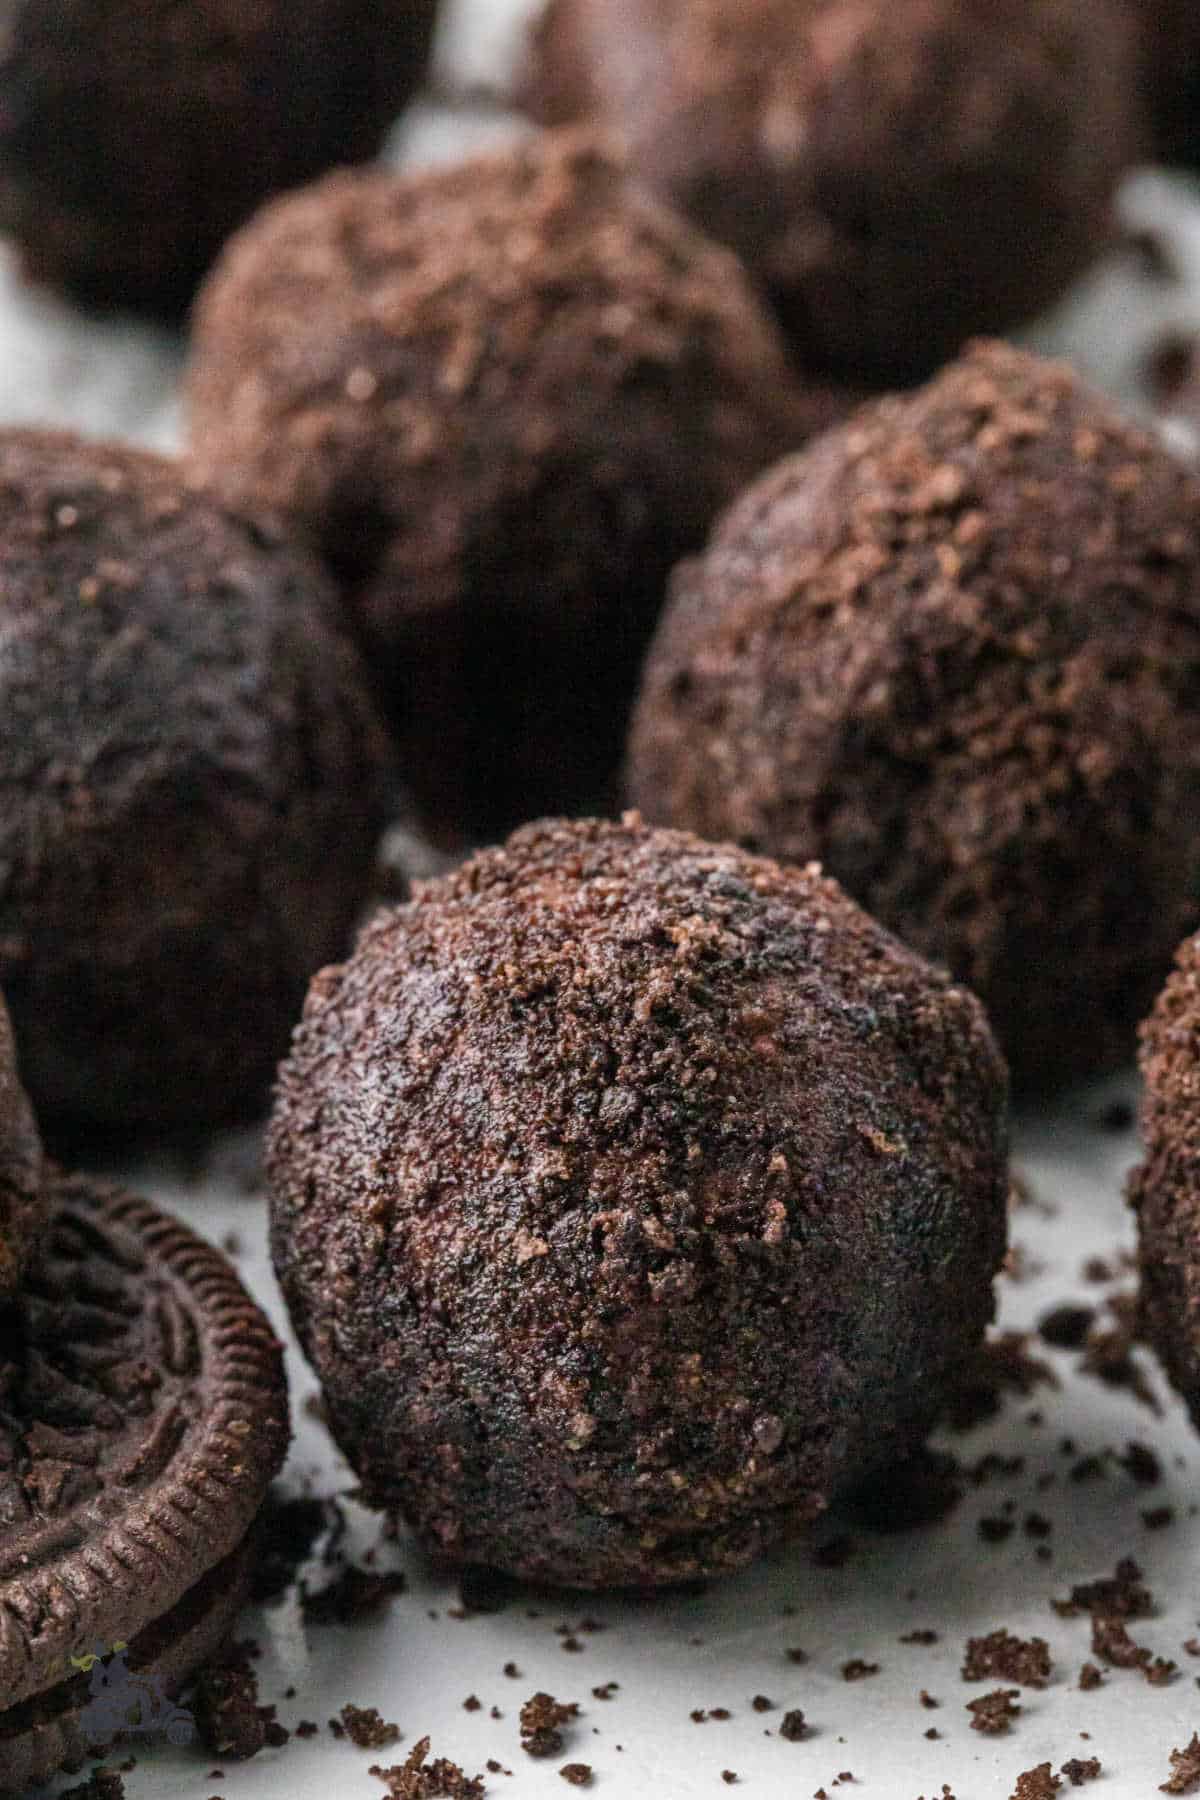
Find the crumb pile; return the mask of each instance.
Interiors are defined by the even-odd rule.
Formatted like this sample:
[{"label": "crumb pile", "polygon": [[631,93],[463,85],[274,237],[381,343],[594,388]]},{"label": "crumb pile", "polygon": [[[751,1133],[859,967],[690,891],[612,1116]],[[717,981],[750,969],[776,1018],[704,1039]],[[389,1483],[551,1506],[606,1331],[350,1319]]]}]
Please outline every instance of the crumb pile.
[{"label": "crumb pile", "polygon": [[1121,0],[800,0],[553,0],[536,35],[525,100],[544,123],[594,118],[624,135],[639,178],[741,254],[773,301],[802,363],[890,387],[929,375],[974,333],[1005,330],[1052,302],[1108,242],[1116,179],[1142,147],[1133,34]]}]

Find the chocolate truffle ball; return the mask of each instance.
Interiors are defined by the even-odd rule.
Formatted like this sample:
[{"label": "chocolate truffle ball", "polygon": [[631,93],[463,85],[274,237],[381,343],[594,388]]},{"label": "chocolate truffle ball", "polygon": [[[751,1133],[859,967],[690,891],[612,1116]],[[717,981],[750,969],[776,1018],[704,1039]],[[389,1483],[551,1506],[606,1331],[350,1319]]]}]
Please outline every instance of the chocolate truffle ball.
[{"label": "chocolate truffle ball", "polygon": [[274,1258],[295,1326],[321,1381],[334,1430],[374,1505],[401,1510],[436,1557],[575,1587],[658,1586],[731,1570],[814,1520],[841,1489],[918,1446],[992,1314],[992,1281],[1005,1241],[1006,1074],[977,1001],[892,939],[816,869],[793,870],[681,834],[649,830],[632,814],[623,821],[533,824],[367,927],[349,964],[318,975],[281,1079],[268,1145]]},{"label": "chocolate truffle ball", "polygon": [[848,406],[839,394],[795,389],[781,344],[733,259],[627,185],[622,164],[591,140],[558,134],[454,168],[403,178],[381,173],[340,174],[267,210],[230,248],[199,303],[191,394],[195,464],[228,495],[264,497],[305,522],[343,580],[351,613],[384,684],[402,737],[405,766],[430,829],[444,842],[492,835],[543,810],[576,810],[599,801],[618,764],[636,673],[674,560],[701,543],[713,516],[761,468]]},{"label": "chocolate truffle ball", "polygon": [[14,1041],[7,1009],[0,999],[0,1305],[15,1292],[42,1225],[45,1211],[41,1144],[29,1102],[19,1078]]},{"label": "chocolate truffle ball", "polygon": [[89,301],[173,313],[184,307],[224,240],[267,196],[306,181],[332,166],[374,156],[393,117],[423,78],[438,0],[136,0],[10,0],[4,9],[0,65],[0,227],[18,239],[31,275],[69,286]]},{"label": "chocolate truffle ball", "polygon": [[1193,0],[1129,0],[1142,33],[1145,96],[1155,154],[1164,162],[1200,166],[1200,10]]},{"label": "chocolate truffle ball", "polygon": [[1137,1024],[1161,983],[1175,944],[1200,915],[1200,481],[1084,387],[1070,371],[1004,345],[982,343],[916,395],[878,402],[762,478],[722,520],[705,555],[682,565],[648,664],[631,736],[629,791],[650,817],[799,863],[816,857],[878,918],[981,995],[1018,1078],[1027,1086],[1055,1083],[1132,1058]]},{"label": "chocolate truffle ball", "polygon": [[1113,184],[1135,147],[1136,77],[1129,20],[1118,0],[717,0],[551,0],[534,44],[526,101],[544,124],[595,117],[625,135],[637,174],[714,236],[737,249],[771,296],[802,361],[890,385],[929,375],[974,332],[1004,330],[1053,301],[1107,241]]},{"label": "chocolate truffle ball", "polygon": [[1138,1217],[1142,1332],[1162,1359],[1173,1384],[1186,1401],[1196,1426],[1200,1429],[1200,937],[1193,936],[1180,947],[1175,968],[1142,1031],[1141,1065],[1144,1082],[1141,1122],[1146,1157],[1131,1179],[1131,1200]]},{"label": "chocolate truffle ball", "polygon": [[370,875],[387,753],[356,651],[342,633],[336,602],[319,567],[265,526],[244,523],[183,483],[169,462],[113,446],[97,446],[59,435],[12,431],[0,435],[0,979],[12,1013],[25,1081],[44,1120],[125,1126],[209,1121],[249,1110],[262,1098],[314,970],[343,950]]}]

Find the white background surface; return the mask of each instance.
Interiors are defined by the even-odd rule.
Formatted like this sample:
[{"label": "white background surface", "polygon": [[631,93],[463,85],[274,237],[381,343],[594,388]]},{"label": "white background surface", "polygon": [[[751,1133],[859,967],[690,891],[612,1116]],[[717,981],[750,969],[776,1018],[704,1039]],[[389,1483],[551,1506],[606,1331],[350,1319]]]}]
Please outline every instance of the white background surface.
[{"label": "white background surface", "polygon": [[[1010,1402],[1000,1421],[952,1444],[967,1463],[992,1450],[1027,1458],[1019,1478],[971,1492],[948,1522],[924,1531],[882,1538],[851,1525],[858,1551],[842,1570],[816,1568],[802,1545],[703,1595],[637,1602],[523,1595],[499,1615],[452,1620],[456,1591],[430,1575],[407,1543],[381,1553],[407,1569],[410,1589],[376,1622],[305,1631],[294,1595],[245,1623],[269,1651],[261,1666],[263,1700],[279,1701],[282,1722],[325,1721],[347,1701],[376,1706],[405,1733],[398,1749],[367,1755],[322,1734],[211,1778],[209,1761],[191,1753],[145,1750],[125,1784],[131,1800],[315,1800],[383,1792],[367,1765],[401,1760],[419,1736],[474,1775],[493,1756],[514,1773],[487,1778],[488,1794],[565,1796],[561,1762],[591,1763],[597,1793],[638,1800],[743,1792],[775,1800],[827,1790],[833,1800],[917,1800],[949,1783],[958,1800],[1006,1800],[1021,1769],[1099,1754],[1106,1770],[1096,1796],[1152,1796],[1169,1773],[1168,1751],[1200,1728],[1199,1667],[1180,1648],[1200,1627],[1200,1521],[1190,1517],[1200,1447],[1174,1402],[1159,1421],[1124,1394],[1071,1374],[1077,1358],[1049,1353],[1064,1380],[1060,1390]],[[132,322],[86,320],[60,301],[23,290],[8,260],[0,264],[0,420],[55,422],[169,448],[178,441],[180,342]],[[1063,1113],[1021,1127],[1018,1159],[1040,1203],[1016,1213],[1013,1233],[1038,1275],[1001,1284],[1002,1324],[1028,1326],[1048,1307],[1080,1294],[1083,1259],[1132,1241],[1120,1189],[1135,1143],[1098,1128],[1094,1094]],[[1166,230],[1181,279],[1154,280],[1128,251],[1118,251],[1030,341],[1065,354],[1131,404],[1145,398],[1140,370],[1160,329],[1200,328],[1200,192],[1179,178],[1147,173],[1131,181],[1122,202],[1127,218]],[[1112,1672],[1100,1693],[1077,1693],[1077,1670],[1089,1654],[1087,1620],[1060,1621],[1048,1601],[1075,1582],[1108,1574],[1122,1553],[1136,1554],[1163,1609],[1133,1635],[1182,1667],[1172,1687],[1152,1689],[1135,1673]],[[158,1166],[122,1173],[218,1242],[233,1230],[243,1246],[238,1268],[284,1327],[264,1247],[263,1203],[230,1176],[231,1148],[220,1145],[203,1180]],[[1000,1683],[964,1684],[959,1671],[965,1639],[1002,1626],[1051,1641],[1056,1679],[1045,1692],[1024,1694],[1022,1715],[1008,1738],[986,1739],[971,1731],[965,1701]],[[516,0],[457,0],[442,51],[442,85],[492,82],[511,51]],[[414,110],[392,142],[396,159],[418,161],[452,154],[508,128],[486,105],[467,118],[429,103]],[[316,1383],[294,1355],[291,1363],[297,1432],[287,1484],[330,1494],[353,1486],[322,1428],[300,1408]],[[534,1764],[518,1747],[518,1706],[539,1688],[582,1705],[561,1757]],[[1164,1486],[1144,1491],[1111,1461],[1102,1480],[1073,1485],[1058,1440],[1070,1435],[1080,1456],[1139,1441],[1156,1447],[1168,1467]],[[995,1548],[980,1541],[977,1522],[1009,1500],[1053,1519],[1053,1562],[1041,1563],[1022,1530]],[[799,1745],[772,1736],[784,1709],[800,1706],[814,1731]],[[589,1615],[605,1625],[566,1655],[554,1627]],[[852,1656],[881,1664],[878,1677],[848,1686],[838,1670]],[[1171,1502],[1179,1515],[1171,1530],[1147,1532],[1141,1510]],[[350,1510],[359,1549],[379,1541],[380,1522]],[[936,1648],[901,1647],[898,1636],[921,1626],[943,1634]],[[728,1707],[729,1722],[691,1723],[695,1708]],[[620,1682],[611,1702],[591,1699],[592,1687]],[[936,1713],[919,1708],[921,1687],[942,1699]],[[750,1709],[759,1692],[779,1703],[770,1715]],[[803,1668],[784,1656],[793,1644],[810,1654]],[[460,1704],[472,1692],[485,1704],[471,1715]],[[518,1681],[501,1673],[510,1659],[524,1672]],[[854,1785],[831,1785],[841,1770],[853,1771]],[[737,1771],[739,1787],[724,1787],[721,1770]]]}]

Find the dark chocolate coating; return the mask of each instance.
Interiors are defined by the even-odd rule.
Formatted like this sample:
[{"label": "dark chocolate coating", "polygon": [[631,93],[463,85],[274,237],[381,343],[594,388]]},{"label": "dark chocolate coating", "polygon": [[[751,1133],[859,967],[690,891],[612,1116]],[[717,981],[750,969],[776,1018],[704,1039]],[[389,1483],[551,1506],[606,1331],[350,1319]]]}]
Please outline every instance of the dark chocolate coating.
[{"label": "dark chocolate coating", "polygon": [[43,1224],[45,1205],[41,1143],[30,1105],[20,1081],[10,1021],[5,1005],[0,998],[0,1306],[15,1292]]},{"label": "dark chocolate coating", "polygon": [[1140,1062],[1145,1084],[1140,1119],[1146,1158],[1131,1178],[1130,1197],[1138,1219],[1142,1333],[1163,1361],[1171,1381],[1188,1405],[1193,1420],[1200,1429],[1200,938],[1192,936],[1179,948],[1175,968],[1142,1030]]},{"label": "dark chocolate coating", "polygon": [[1136,65],[1123,0],[712,0],[552,0],[534,41],[525,99],[543,124],[592,118],[625,135],[637,175],[718,239],[737,249],[772,299],[803,364],[891,386],[928,376],[975,332],[1004,330],[1052,302],[1107,242],[1114,182],[1137,148]]},{"label": "dark chocolate coating", "polygon": [[301,1341],[320,1378],[334,1431],[375,1506],[401,1509],[437,1557],[576,1587],[659,1586],[731,1570],[813,1521],[840,1489],[919,1445],[992,1314],[992,1280],[1005,1243],[1006,1074],[977,1001],[893,940],[827,880],[680,834],[650,831],[631,815],[622,824],[549,822],[528,827],[367,927],[349,964],[318,976],[280,1081],[267,1152],[275,1264]]},{"label": "dark chocolate coating", "polygon": [[269,196],[313,178],[331,166],[373,158],[390,123],[424,76],[438,0],[171,0],[7,0],[0,46],[0,228],[17,238],[32,276],[66,285],[87,301],[170,314],[181,312],[227,236]]},{"label": "dark chocolate coating", "polygon": [[1020,1084],[1043,1087],[1132,1059],[1136,1027],[1161,983],[1176,943],[1200,916],[1200,492],[1197,477],[1062,368],[1002,345],[982,343],[914,396],[878,402],[763,478],[724,518],[703,557],[681,566],[648,665],[630,739],[629,794],[649,817],[799,863],[816,857],[878,918],[981,995]]},{"label": "dark chocolate coating", "polygon": [[244,1115],[262,1101],[314,970],[344,949],[368,885],[383,805],[388,750],[325,575],[267,525],[246,523],[185,486],[169,462],[56,434],[0,433],[0,984],[11,1008],[24,1079],[43,1122],[171,1125]]},{"label": "dark chocolate coating", "polygon": [[1200,167],[1200,10],[1193,0],[1128,0],[1143,34],[1144,89],[1155,157],[1167,163]]},{"label": "dark chocolate coating", "polygon": [[443,842],[491,836],[541,811],[597,805],[617,767],[638,667],[674,560],[701,543],[714,515],[767,463],[848,408],[843,394],[796,388],[780,341],[733,259],[627,185],[622,164],[591,139],[556,133],[461,166],[404,178],[384,173],[340,174],[269,209],[231,245],[198,304],[191,395],[193,457],[200,472],[237,501],[252,496],[296,514],[344,580],[347,604],[387,692],[426,827]]}]

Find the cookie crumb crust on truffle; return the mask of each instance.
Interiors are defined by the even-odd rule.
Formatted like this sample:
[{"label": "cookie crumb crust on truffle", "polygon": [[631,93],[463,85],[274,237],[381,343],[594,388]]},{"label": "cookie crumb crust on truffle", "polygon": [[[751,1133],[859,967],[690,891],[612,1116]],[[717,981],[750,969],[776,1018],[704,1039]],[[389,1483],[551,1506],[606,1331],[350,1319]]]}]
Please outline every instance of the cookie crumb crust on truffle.
[{"label": "cookie crumb crust on truffle", "polygon": [[318,977],[280,1080],[268,1151],[274,1259],[300,1340],[321,1379],[332,1427],[373,1505],[402,1511],[438,1558],[573,1586],[655,1586],[728,1571],[813,1521],[845,1486],[916,1448],[984,1331],[1005,1236],[1005,1072],[977,1002],[890,938],[815,869],[793,870],[629,819],[532,825],[368,926],[351,961]]}]

